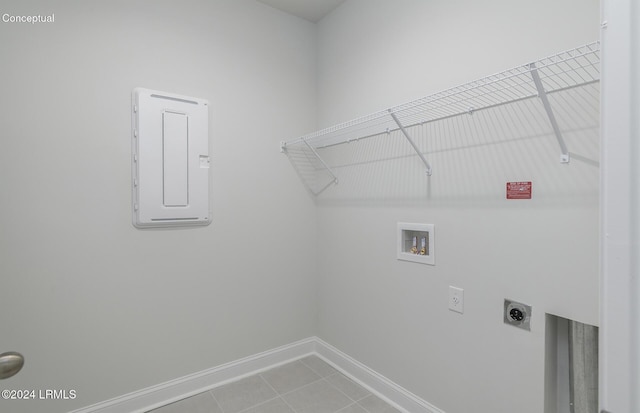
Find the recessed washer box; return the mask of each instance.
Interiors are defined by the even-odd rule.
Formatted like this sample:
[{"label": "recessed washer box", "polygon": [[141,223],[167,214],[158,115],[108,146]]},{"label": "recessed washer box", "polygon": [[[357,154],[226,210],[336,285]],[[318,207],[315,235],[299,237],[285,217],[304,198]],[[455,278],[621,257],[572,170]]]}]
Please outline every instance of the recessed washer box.
[{"label": "recessed washer box", "polygon": [[208,100],[141,88],[135,88],[132,93],[132,203],[133,225],[140,228],[188,226],[208,225],[211,221],[211,215],[209,207],[209,177]]},{"label": "recessed washer box", "polygon": [[407,223],[401,222],[397,224],[397,260],[409,261],[431,265],[435,265],[435,241],[434,224]]}]

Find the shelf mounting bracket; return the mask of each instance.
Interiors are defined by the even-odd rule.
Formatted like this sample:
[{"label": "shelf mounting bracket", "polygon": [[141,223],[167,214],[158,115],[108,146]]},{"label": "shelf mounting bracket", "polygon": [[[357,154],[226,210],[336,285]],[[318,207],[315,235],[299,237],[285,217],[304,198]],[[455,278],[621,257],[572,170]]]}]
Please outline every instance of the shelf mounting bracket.
[{"label": "shelf mounting bracket", "polygon": [[545,90],[541,80],[535,63],[530,63],[529,66],[530,73],[537,90],[540,99],[546,112],[561,150],[560,163],[570,163],[570,155],[567,147],[559,128],[557,121],[553,112]]},{"label": "shelf mounting bracket", "polygon": [[400,130],[411,145],[426,167],[426,174],[430,177],[432,174],[432,169],[429,163],[422,153],[421,153],[419,149],[411,137],[405,129],[397,117],[390,108],[388,112],[398,126]]},{"label": "shelf mounting bracket", "polygon": [[317,192],[313,194],[317,196],[333,184],[338,184],[338,179],[332,170],[319,155],[313,146],[308,143],[306,139],[302,140],[306,146],[311,150],[314,155],[326,170],[331,176],[332,180],[328,183],[321,189]]}]

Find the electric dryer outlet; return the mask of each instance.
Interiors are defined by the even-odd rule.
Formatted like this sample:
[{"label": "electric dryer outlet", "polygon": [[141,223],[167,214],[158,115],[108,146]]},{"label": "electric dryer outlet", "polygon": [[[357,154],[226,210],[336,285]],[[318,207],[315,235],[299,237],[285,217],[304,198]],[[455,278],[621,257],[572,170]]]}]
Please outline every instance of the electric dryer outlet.
[{"label": "electric dryer outlet", "polygon": [[530,331],[530,324],[532,312],[532,307],[529,305],[517,302],[509,299],[504,299],[504,316],[503,320],[505,324],[508,324],[525,330]]}]

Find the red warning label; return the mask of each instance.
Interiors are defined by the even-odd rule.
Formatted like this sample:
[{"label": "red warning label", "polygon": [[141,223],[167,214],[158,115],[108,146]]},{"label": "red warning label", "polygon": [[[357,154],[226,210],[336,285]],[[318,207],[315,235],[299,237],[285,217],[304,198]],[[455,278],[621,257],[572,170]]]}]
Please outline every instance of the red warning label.
[{"label": "red warning label", "polygon": [[506,185],[506,199],[531,199],[532,195],[532,182],[508,182]]}]

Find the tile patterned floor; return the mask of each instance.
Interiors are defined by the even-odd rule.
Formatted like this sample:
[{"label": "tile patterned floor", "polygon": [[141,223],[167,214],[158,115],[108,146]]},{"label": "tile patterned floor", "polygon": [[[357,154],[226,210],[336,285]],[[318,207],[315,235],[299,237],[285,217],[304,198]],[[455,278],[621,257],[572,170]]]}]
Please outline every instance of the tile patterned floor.
[{"label": "tile patterned floor", "polygon": [[208,391],[151,411],[153,413],[401,413],[342,374],[316,356],[309,356],[304,358]]}]

